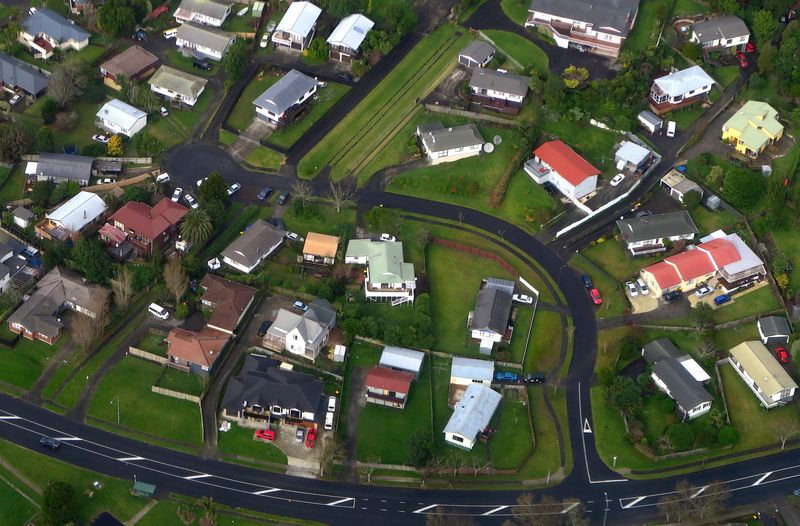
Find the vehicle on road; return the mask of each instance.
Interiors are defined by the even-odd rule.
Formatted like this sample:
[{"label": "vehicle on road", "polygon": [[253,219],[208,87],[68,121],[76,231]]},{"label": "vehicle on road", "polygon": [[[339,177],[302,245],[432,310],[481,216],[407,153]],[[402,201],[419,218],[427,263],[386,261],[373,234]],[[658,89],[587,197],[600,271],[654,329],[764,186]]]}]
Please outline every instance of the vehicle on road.
[{"label": "vehicle on road", "polygon": [[266,441],[274,441],[276,437],[275,431],[266,429],[258,429],[255,433],[255,438]]},{"label": "vehicle on road", "polygon": [[788,364],[790,360],[789,354],[784,347],[779,347],[775,349],[776,356],[779,362],[783,364]]},{"label": "vehicle on road", "polygon": [[592,288],[590,291],[590,295],[592,300],[595,305],[601,305],[602,303],[602,298],[597,288]]},{"label": "vehicle on road", "polygon": [[707,285],[704,285],[695,290],[695,295],[698,297],[703,297],[707,295],[712,293],[712,289]]},{"label": "vehicle on road", "polygon": [[592,280],[588,275],[584,274],[582,275],[581,276],[581,280],[585,288],[588,289],[594,288],[594,286]]},{"label": "vehicle on road", "polygon": [[262,200],[262,201],[266,199],[271,195],[273,191],[271,187],[267,186],[257,195],[257,199]]},{"label": "vehicle on road", "polygon": [[303,311],[304,312],[308,310],[308,305],[303,302],[298,300],[294,302],[292,307],[297,310]]},{"label": "vehicle on road", "polygon": [[649,295],[649,288],[641,278],[637,278],[636,282],[639,288],[642,295]]},{"label": "vehicle on road", "polygon": [[184,190],[180,187],[176,187],[172,195],[171,199],[172,201],[177,203],[180,199],[181,196]]},{"label": "vehicle on road", "polygon": [[682,294],[680,290],[674,290],[672,291],[664,292],[662,296],[665,301],[670,302],[680,297]]},{"label": "vehicle on road", "polygon": [[310,429],[307,435],[305,442],[305,446],[309,448],[313,448],[315,445],[316,439],[317,437],[317,433],[315,429]]},{"label": "vehicle on road", "polygon": [[621,173],[619,173],[611,179],[610,184],[610,185],[615,187],[617,186],[625,179],[625,175]]},{"label": "vehicle on road", "polygon": [[54,451],[61,447],[61,442],[54,438],[46,437],[42,437],[39,442],[42,447],[48,448]]},{"label": "vehicle on road", "polygon": [[732,299],[731,295],[725,294],[720,294],[714,298],[714,303],[719,306],[731,301]]},{"label": "vehicle on road", "polygon": [[281,192],[275,202],[279,205],[284,205],[288,199],[290,195],[288,191],[285,191]]},{"label": "vehicle on road", "polygon": [[530,296],[522,294],[513,294],[512,299],[514,301],[519,303],[528,304],[532,304],[534,299]]},{"label": "vehicle on road", "polygon": [[382,233],[380,236],[380,241],[387,242],[394,242],[396,241],[396,237],[390,234],[386,233]]},{"label": "vehicle on road", "polygon": [[189,194],[184,194],[184,199],[189,205],[192,209],[197,209],[199,208],[199,204],[195,199],[194,197]]},{"label": "vehicle on road", "polygon": [[155,303],[151,303],[148,308],[148,312],[153,315],[160,319],[165,320],[169,319],[170,315],[168,311],[163,307]]},{"label": "vehicle on road", "polygon": [[527,373],[524,378],[524,382],[532,384],[542,384],[546,382],[546,374],[539,372],[535,372],[533,373]]},{"label": "vehicle on road", "polygon": [[638,297],[638,290],[636,286],[633,281],[629,281],[625,283],[630,296],[633,298]]},{"label": "vehicle on road", "polygon": [[496,371],[494,377],[495,382],[508,383],[515,383],[519,382],[519,376],[517,373],[506,371]]},{"label": "vehicle on road", "polygon": [[236,193],[241,189],[241,184],[237,182],[230,185],[227,191],[228,195],[228,196],[232,196]]},{"label": "vehicle on road", "polygon": [[257,336],[261,337],[265,336],[272,324],[272,321],[267,320],[263,322],[262,322],[259,327],[257,331]]},{"label": "vehicle on road", "polygon": [[745,53],[744,53],[740,51],[736,53],[736,57],[738,61],[739,67],[742,69],[747,69],[749,66],[749,61]]},{"label": "vehicle on road", "polygon": [[676,132],[676,126],[677,126],[675,121],[668,121],[666,136],[671,138],[675,136]]},{"label": "vehicle on road", "polygon": [[295,434],[295,443],[300,444],[302,444],[305,438],[306,428],[302,427],[298,427]]}]

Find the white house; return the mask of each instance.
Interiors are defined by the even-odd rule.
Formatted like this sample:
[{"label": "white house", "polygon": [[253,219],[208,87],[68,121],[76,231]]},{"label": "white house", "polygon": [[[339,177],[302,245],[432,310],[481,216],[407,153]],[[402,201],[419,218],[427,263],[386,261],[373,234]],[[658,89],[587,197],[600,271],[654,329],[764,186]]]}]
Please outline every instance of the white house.
[{"label": "white house", "polygon": [[328,326],[316,320],[311,309],[301,314],[289,311],[285,309],[280,309],[276,318],[264,337],[263,344],[268,348],[280,351],[286,351],[290,353],[313,361],[327,342],[330,331]]},{"label": "white house", "polygon": [[225,55],[230,46],[235,42],[236,38],[234,35],[209,27],[195,25],[191,23],[184,23],[178,29],[176,37],[176,46],[186,55],[217,60],[221,60]]},{"label": "white house", "polygon": [[18,40],[31,51],[35,58],[40,58],[46,60],[51,57],[56,49],[78,51],[89,45],[90,33],[48,8],[41,8],[29,16],[22,22],[18,36]]},{"label": "white house", "polygon": [[352,264],[367,265],[365,284],[365,295],[368,300],[375,301],[391,301],[392,307],[407,302],[413,302],[416,285],[416,278],[413,264],[404,261],[403,254],[403,247],[401,242],[377,242],[366,239],[353,239],[348,244],[345,256],[345,263]]},{"label": "white house", "polygon": [[102,198],[91,192],[81,191],[45,217],[36,227],[36,236],[48,239],[57,239],[64,241],[77,238],[84,230],[102,218],[107,210],[107,206]]},{"label": "white house", "polygon": [[221,26],[230,14],[232,5],[231,3],[216,2],[212,0],[182,0],[179,6],[174,13],[175,20],[180,23],[190,22],[217,27]]},{"label": "white house", "polygon": [[146,126],[147,122],[147,113],[117,99],[112,99],[104,104],[96,114],[97,119],[96,124],[109,132],[113,134],[120,134],[131,137]]},{"label": "white house", "polygon": [[623,141],[615,153],[615,162],[617,169],[622,170],[627,169],[634,173],[645,165],[651,154],[650,150],[632,141]]},{"label": "white house", "polygon": [[194,106],[197,101],[202,94],[207,83],[206,79],[166,66],[161,66],[149,80],[148,82],[152,91],[165,98],[178,104],[189,106]]},{"label": "white house", "polygon": [[256,107],[256,114],[258,118],[274,125],[286,124],[295,115],[301,110],[304,105],[317,91],[317,80],[296,70],[292,69],[279,80],[256,98],[253,103]]},{"label": "white house", "polygon": [[460,357],[454,356],[452,359],[450,381],[450,385],[467,386],[474,383],[482,384],[486,386],[490,386],[494,378],[494,362],[489,360],[484,360]]},{"label": "white house", "polygon": [[469,85],[471,91],[472,101],[486,107],[507,113],[517,114],[529,89],[530,78],[505,71],[486,69],[481,67],[473,69]]},{"label": "white house", "polygon": [[730,15],[725,15],[720,17],[696,23],[692,25],[690,41],[695,42],[700,44],[704,52],[723,49],[732,51],[742,51],[749,40],[750,36],[750,32],[744,22],[736,16]]},{"label": "white house", "polygon": [[691,240],[699,232],[689,213],[685,210],[636,218],[621,219],[616,222],[620,235],[624,240],[631,255],[640,255],[666,251],[666,241]]},{"label": "white house", "polygon": [[356,56],[361,45],[367,34],[374,27],[374,22],[360,14],[353,14],[342,19],[326,41],[330,46],[330,56],[332,59],[344,62],[351,62],[354,56]]},{"label": "white house", "polygon": [[444,429],[445,441],[452,445],[464,449],[471,450],[480,433],[485,431],[502,399],[502,395],[488,387],[478,383],[469,385],[460,401],[455,405],[455,409]]},{"label": "white house", "polygon": [[316,23],[321,13],[321,9],[310,2],[304,1],[292,1],[285,14],[277,26],[272,36],[272,42],[278,45],[284,46],[288,48],[301,51],[307,48],[311,41],[314,35]]},{"label": "white house", "polygon": [[460,64],[469,68],[484,67],[494,58],[496,51],[494,47],[484,40],[478,39],[473,41],[465,48],[460,52],[458,60]]},{"label": "white house", "polygon": [[454,127],[444,128],[440,121],[417,126],[416,132],[423,150],[432,165],[454,161],[480,154],[484,142],[475,124],[468,124]]},{"label": "white house", "polygon": [[551,183],[565,196],[575,202],[595,191],[597,186],[597,177],[601,172],[579,155],[571,148],[560,140],[552,140],[541,145],[533,152],[535,156],[524,164],[524,170],[537,184]]},{"label": "white house", "polygon": [[659,115],[705,100],[706,96],[714,86],[715,81],[699,65],[695,65],[655,79],[650,89],[649,98],[651,108]]},{"label": "white house", "polygon": [[482,286],[478,294],[474,310],[469,313],[468,324],[472,338],[480,341],[480,354],[490,355],[494,345],[508,338],[507,334],[509,330],[513,294],[515,285],[513,281],[494,278],[488,278],[483,280]]},{"label": "white house", "polygon": [[797,385],[790,375],[764,345],[758,341],[745,341],[730,350],[729,362],[758,399],[761,405],[767,409],[792,402]]}]

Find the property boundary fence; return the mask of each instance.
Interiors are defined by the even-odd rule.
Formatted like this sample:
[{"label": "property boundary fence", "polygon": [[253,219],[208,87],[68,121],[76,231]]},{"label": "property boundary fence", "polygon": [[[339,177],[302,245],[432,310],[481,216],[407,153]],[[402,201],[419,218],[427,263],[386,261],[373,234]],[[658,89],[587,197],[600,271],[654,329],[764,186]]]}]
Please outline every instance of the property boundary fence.
[{"label": "property boundary fence", "polygon": [[462,251],[468,253],[476,255],[483,258],[493,260],[502,266],[517,279],[520,275],[519,272],[498,255],[492,252],[480,249],[448,240],[436,237],[432,237],[430,241],[437,245]]},{"label": "property boundary fence", "polygon": [[191,395],[189,394],[160,387],[154,385],[150,387],[152,392],[166,396],[172,397],[178,399],[189,401],[196,403],[200,406],[200,397],[195,395]]},{"label": "property boundary fence", "polygon": [[432,112],[453,115],[460,116],[510,127],[514,125],[514,121],[490,115],[487,115],[471,111],[465,110],[434,104],[425,104],[425,109]]}]

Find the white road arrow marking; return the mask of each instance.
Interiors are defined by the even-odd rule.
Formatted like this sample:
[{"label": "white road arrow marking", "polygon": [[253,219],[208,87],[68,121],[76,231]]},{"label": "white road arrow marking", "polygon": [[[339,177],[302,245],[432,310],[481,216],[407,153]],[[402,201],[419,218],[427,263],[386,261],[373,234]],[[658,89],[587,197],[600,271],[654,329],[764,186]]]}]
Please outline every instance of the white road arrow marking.
[{"label": "white road arrow marking", "polygon": [[507,505],[503,505],[486,512],[481,515],[484,516],[488,516],[493,514],[504,509],[508,508],[508,506]]},{"label": "white road arrow marking", "polygon": [[333,502],[327,503],[328,506],[335,506],[354,499],[349,497],[348,498],[344,498],[337,500]]},{"label": "white road arrow marking", "polygon": [[592,433],[592,430],[588,421],[588,419],[584,419],[583,432],[588,434]]},{"label": "white road arrow marking", "polygon": [[751,485],[753,486],[756,486],[760,484],[774,472],[767,472],[762,476],[755,482]]},{"label": "white road arrow marking", "polygon": [[646,496],[642,496],[634,499],[630,502],[622,506],[623,509],[628,509],[632,507],[638,503],[648,497]]}]

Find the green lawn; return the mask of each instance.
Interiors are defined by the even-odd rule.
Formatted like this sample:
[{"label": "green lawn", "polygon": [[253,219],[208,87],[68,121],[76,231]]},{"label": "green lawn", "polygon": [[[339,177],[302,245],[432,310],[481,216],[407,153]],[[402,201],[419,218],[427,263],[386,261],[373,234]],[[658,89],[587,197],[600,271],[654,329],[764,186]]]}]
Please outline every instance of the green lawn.
[{"label": "green lawn", "polygon": [[524,365],[524,371],[535,371],[548,372],[557,366],[560,355],[562,342],[562,328],[561,319],[558,313],[537,309],[534,319],[534,324],[530,342]]},{"label": "green lawn", "polygon": [[[21,495],[17,490],[6,482],[4,475],[0,475],[0,502],[2,502],[2,506],[0,506],[0,523],[8,525],[20,525],[27,524],[38,512],[37,508],[27,499]],[[16,488],[35,500],[39,500],[33,496],[33,492],[17,480],[10,480]]]},{"label": "green lawn", "polygon": [[150,134],[160,140],[166,149],[184,142],[190,137],[214,96],[214,92],[210,88],[205,90],[193,107],[182,110],[170,108],[168,117],[162,117],[156,113],[148,116],[148,125],[146,129]]},{"label": "green lawn", "polygon": [[241,210],[241,204],[235,203],[229,209],[224,222],[220,223],[212,234],[210,243],[205,248],[201,247],[196,247],[192,250],[200,250],[200,261],[209,259],[220,254],[222,250],[244,232],[245,229],[259,218],[265,219],[271,216],[271,208],[266,206],[251,205]]},{"label": "green lawn", "polygon": [[229,15],[223,24],[220,29],[227,32],[234,33],[255,33],[255,29],[258,19],[253,17],[250,9],[242,16],[238,16],[237,13],[242,8],[251,6],[241,3],[232,4],[231,11],[231,15]]},{"label": "green lawn", "polygon": [[[338,213],[334,207],[318,202],[312,202],[309,206],[311,211],[305,216],[299,216],[294,213],[294,210],[290,205],[283,218],[286,227],[289,231],[297,233],[305,238],[309,232],[314,232],[333,235],[338,235],[347,224],[355,229],[356,215],[356,210],[351,208],[343,209]],[[340,247],[340,249],[346,249],[346,247]]]},{"label": "green lawn", "polygon": [[401,410],[367,403],[359,416],[357,436],[357,458],[361,461],[368,461],[373,458],[380,459],[380,462],[390,464],[406,464],[408,457],[408,451],[404,444],[399,447],[396,441],[387,439],[387,431],[391,430],[392,435],[408,438],[420,429],[431,433],[431,373],[427,357],[419,378],[413,382],[405,408]]},{"label": "green lawn", "polygon": [[560,139],[569,145],[593,165],[604,172],[614,169],[613,147],[620,138],[618,134],[592,126],[587,123],[577,123],[573,121],[564,119],[552,120],[546,119],[541,122],[542,131],[546,135],[541,140]]},{"label": "green lawn", "polygon": [[687,15],[689,16],[707,13],[709,9],[706,5],[696,0],[676,0],[674,6],[672,13],[673,16],[683,15]]},{"label": "green lawn", "polygon": [[128,355],[112,369],[101,381],[91,403],[89,415],[113,424],[117,422],[117,403],[119,403],[120,425],[169,439],[196,444],[202,443],[200,412],[197,404],[153,393],[150,388],[157,381],[163,367]]},{"label": "green lawn", "polygon": [[702,339],[698,333],[686,331],[677,331],[648,329],[626,326],[608,330],[600,331],[598,337],[598,352],[595,370],[615,366],[617,370],[620,370],[639,357],[639,353],[631,359],[620,356],[618,345],[621,340],[626,337],[636,337],[643,345],[659,338],[666,338],[670,340],[680,349],[687,353],[691,354],[702,346]]},{"label": "green lawn", "polygon": [[16,200],[24,198],[25,173],[24,175],[25,163],[21,163],[10,169],[0,166],[0,180],[3,181],[2,186],[0,186],[0,202],[7,203]]},{"label": "green lawn", "polygon": [[698,206],[690,212],[692,218],[699,230],[701,236],[708,234],[717,230],[729,227],[738,222],[731,212],[722,209],[715,211],[710,210],[702,206]]},{"label": "green lawn", "polygon": [[258,145],[245,157],[245,161],[251,165],[256,167],[275,171],[279,170],[283,163],[284,159],[284,155],[274,150],[264,146]]},{"label": "green lawn", "polygon": [[530,3],[525,0],[501,0],[500,4],[503,11],[511,20],[520,25],[524,25],[529,15],[529,10]]},{"label": "green lawn", "polygon": [[792,265],[792,271],[789,276],[790,278],[790,287],[796,291],[800,290],[800,237],[795,229],[789,228],[784,228],[780,229],[774,229],[769,232],[775,245],[778,253],[784,253]]},{"label": "green lawn", "polygon": [[727,88],[729,86],[739,78],[741,73],[738,65],[730,65],[732,66],[712,67],[710,73],[714,79],[721,84],[723,88]]},{"label": "green lawn", "polygon": [[[351,395],[350,390],[352,382],[351,378],[355,367],[360,367],[364,368],[378,364],[382,350],[382,347],[375,346],[364,342],[354,341],[352,345],[348,348],[348,354],[345,366],[342,395],[340,401],[340,406],[344,411],[348,406],[348,399]],[[346,418],[340,418],[336,430],[339,437],[347,437]]]},{"label": "green lawn", "polygon": [[[0,381],[9,383],[26,390],[32,387],[47,365],[49,361],[65,343],[69,341],[70,333],[62,333],[61,337],[51,346],[39,341],[32,341],[21,337],[16,346],[10,349],[0,346]],[[5,324],[0,330],[3,337],[9,339],[14,336]]]},{"label": "green lawn", "polygon": [[227,146],[234,144],[238,139],[236,135],[223,129],[219,129],[219,141],[222,145]]},{"label": "green lawn", "polygon": [[292,145],[321,118],[325,115],[336,102],[345,94],[349,91],[350,87],[342,84],[328,82],[324,88],[319,88],[317,92],[319,99],[311,102],[306,114],[300,121],[292,124],[283,129],[268,136],[267,141],[276,145],[287,148]]},{"label": "green lawn", "polygon": [[102,132],[95,124],[95,117],[102,104],[81,101],[74,104],[70,111],[77,113],[79,119],[77,125],[70,130],[61,130],[54,124],[49,125],[53,130],[55,142],[55,151],[59,153],[63,151],[63,147],[70,144],[75,144],[80,150],[92,142],[91,138],[93,134]]},{"label": "green lawn", "polygon": [[[545,386],[528,387],[528,394],[536,443],[532,455],[519,471],[519,476],[527,478],[544,478],[549,473],[555,473],[560,465],[560,458],[558,436],[556,431],[555,424],[551,418],[544,401],[544,390],[549,388]],[[561,422],[562,430],[566,430],[566,418]],[[496,451],[496,443],[492,443],[492,452]],[[558,408],[558,402],[554,399],[553,404]],[[569,446],[567,442],[567,454],[569,451]],[[568,441],[568,435],[564,438]]]},{"label": "green lawn", "polygon": [[596,307],[597,317],[603,318],[622,316],[629,308],[627,301],[621,289],[620,283],[604,272],[600,272],[594,264],[581,254],[577,253],[569,259],[569,265],[582,274],[588,274],[599,291],[603,301],[602,305]]},{"label": "green lawn", "polygon": [[670,4],[669,0],[654,0],[640,4],[635,26],[626,39],[623,48],[634,53],[641,53],[651,47],[656,45],[660,30],[665,17],[668,13]]},{"label": "green lawn", "polygon": [[166,357],[168,349],[165,336],[148,332],[147,332],[139,343],[135,345],[135,347],[160,356]]},{"label": "green lawn", "polygon": [[90,44],[85,48],[79,51],[74,53],[70,53],[71,56],[73,54],[77,57],[85,61],[87,64],[92,65],[106,52],[107,48],[103,46],[94,44]]},{"label": "green lawn", "polygon": [[651,256],[633,257],[620,241],[611,238],[584,249],[582,253],[586,258],[609,274],[619,282],[623,282],[634,278],[641,269],[662,259],[659,255]]},{"label": "green lawn", "polygon": [[716,332],[715,340],[717,347],[724,352],[729,350],[743,341],[758,340],[759,336],[756,324],[756,322],[738,325],[738,327],[721,330]]},{"label": "green lawn", "polygon": [[532,439],[529,422],[528,409],[524,402],[510,397],[507,392],[498,410],[500,417],[497,433],[490,439],[490,446],[493,464],[496,469],[513,469],[519,467],[530,453],[532,448]]},{"label": "green lawn", "polygon": [[256,115],[256,111],[253,102],[256,98],[279,80],[283,76],[283,72],[279,70],[275,70],[255,76],[251,82],[247,85],[238,99],[236,104],[227,119],[227,124],[232,127],[241,131],[245,130],[249,127]]},{"label": "green lawn", "polygon": [[[285,454],[274,444],[263,441],[254,439],[255,429],[244,428],[234,424],[228,432],[218,432],[218,449],[222,454],[238,455],[268,462],[279,464],[287,464],[287,458]],[[292,433],[291,429],[280,429],[277,433]]]},{"label": "green lawn", "polygon": [[[493,41],[494,41],[499,51],[511,57],[521,64],[525,70],[534,66],[538,72],[548,72],[549,62],[547,56],[538,46],[529,40],[516,34],[504,31],[494,30],[485,30],[484,34]],[[512,2],[517,2],[520,0],[506,0],[505,3]],[[524,16],[527,18],[527,8]]]},{"label": "green lawn", "polygon": [[[509,346],[503,346],[510,354],[510,361],[517,363],[522,363],[526,340],[533,312],[533,308],[520,304],[516,304],[516,317],[514,321],[515,329]],[[531,345],[535,337],[531,331],[531,339],[528,345]]]},{"label": "green lawn", "polygon": [[196,396],[200,396],[203,392],[205,385],[205,380],[199,375],[184,372],[173,368],[165,367],[161,375],[158,379],[157,385],[162,388],[168,389]]},{"label": "green lawn", "polygon": [[727,321],[731,321],[758,314],[771,312],[780,308],[779,304],[769,284],[767,284],[755,290],[742,294],[734,295],[734,301],[714,310],[714,318],[717,323],[722,323]]},{"label": "green lawn", "polygon": [[[276,524],[318,524],[310,521],[272,516],[262,519],[256,517],[246,518],[250,515],[262,515],[257,513],[237,508],[235,514],[229,514],[217,504],[215,508],[217,512],[217,524],[221,525],[250,526],[260,526]],[[138,522],[136,526],[185,526],[177,514],[179,503],[173,500],[162,500],[153,508]],[[202,513],[200,507],[194,507],[195,520],[192,525],[200,524]],[[193,500],[185,499],[192,505]]]},{"label": "green lawn", "polygon": [[455,59],[470,37],[466,31],[456,36],[456,28],[451,25],[443,25],[424,38],[335,128],[302,159],[298,166],[298,172],[301,177],[310,178],[315,176],[327,165],[331,166],[333,179],[340,179],[351,173],[356,175],[361,184],[373,174],[363,170],[373,158],[414,115],[417,103],[435,88],[455,66]]},{"label": "green lawn", "polygon": [[705,110],[696,104],[695,105],[674,111],[669,115],[669,119],[675,121],[678,132],[685,130],[698,119],[702,116]]},{"label": "green lawn", "polygon": [[218,62],[209,59],[208,62],[213,68],[209,71],[192,67],[194,59],[183,56],[178,49],[170,48],[167,52],[167,64],[178,69],[197,75],[205,77],[210,77],[216,74],[221,67]]}]

